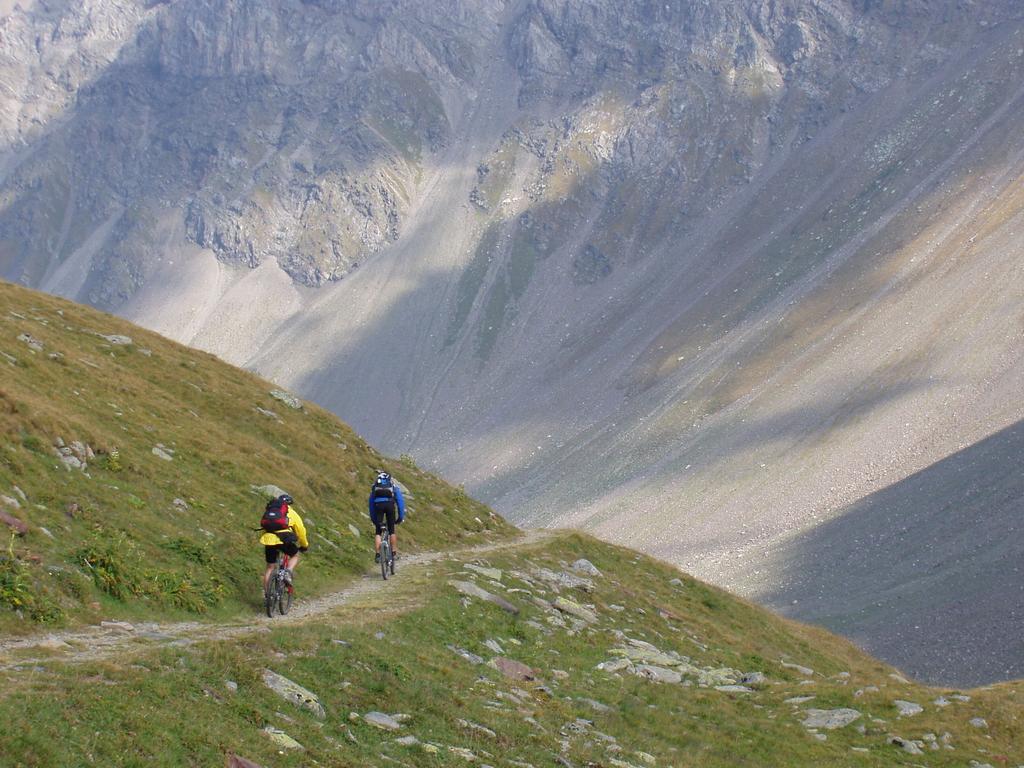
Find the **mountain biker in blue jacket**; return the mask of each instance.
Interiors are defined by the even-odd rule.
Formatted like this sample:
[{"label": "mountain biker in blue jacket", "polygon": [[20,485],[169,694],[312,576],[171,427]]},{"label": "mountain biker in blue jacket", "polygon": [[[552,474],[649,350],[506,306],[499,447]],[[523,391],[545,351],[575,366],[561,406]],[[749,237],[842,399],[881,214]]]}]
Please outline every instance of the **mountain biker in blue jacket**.
[{"label": "mountain biker in blue jacket", "polygon": [[375,562],[380,562],[381,535],[386,527],[388,533],[391,549],[397,560],[397,537],[395,531],[395,525],[403,522],[405,515],[405,503],[401,489],[386,472],[379,472],[370,492],[368,503],[369,516],[375,527]]}]

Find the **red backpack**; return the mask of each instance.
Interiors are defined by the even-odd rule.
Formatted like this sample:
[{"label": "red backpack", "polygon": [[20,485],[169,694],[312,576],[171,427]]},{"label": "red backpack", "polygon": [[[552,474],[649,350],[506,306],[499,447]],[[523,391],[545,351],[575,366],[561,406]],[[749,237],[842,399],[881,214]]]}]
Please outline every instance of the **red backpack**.
[{"label": "red backpack", "polygon": [[260,522],[261,529],[267,532],[274,533],[290,529],[288,518],[288,504],[283,502],[279,499],[272,499],[267,505]]}]

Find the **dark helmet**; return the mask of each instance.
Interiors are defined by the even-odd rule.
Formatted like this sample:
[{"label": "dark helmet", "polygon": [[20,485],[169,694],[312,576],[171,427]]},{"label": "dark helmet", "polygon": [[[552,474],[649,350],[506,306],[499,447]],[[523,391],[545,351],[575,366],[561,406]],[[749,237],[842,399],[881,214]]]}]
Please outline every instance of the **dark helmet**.
[{"label": "dark helmet", "polygon": [[282,494],[277,498],[281,503],[290,505],[294,503],[293,499],[290,495],[286,494]]}]

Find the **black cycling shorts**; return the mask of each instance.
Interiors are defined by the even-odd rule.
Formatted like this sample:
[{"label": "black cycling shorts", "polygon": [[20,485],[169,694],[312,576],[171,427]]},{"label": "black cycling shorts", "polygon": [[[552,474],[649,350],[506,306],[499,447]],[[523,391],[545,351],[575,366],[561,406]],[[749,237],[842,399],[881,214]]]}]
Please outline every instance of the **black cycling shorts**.
[{"label": "black cycling shorts", "polygon": [[386,524],[386,528],[389,535],[395,533],[396,517],[396,511],[393,506],[384,510],[375,510],[373,521],[376,531],[376,535],[382,535]]},{"label": "black cycling shorts", "polygon": [[282,540],[282,544],[265,546],[265,559],[267,564],[273,564],[277,562],[280,551],[290,556],[295,556],[299,551],[297,535],[293,532],[288,531],[275,534]]}]

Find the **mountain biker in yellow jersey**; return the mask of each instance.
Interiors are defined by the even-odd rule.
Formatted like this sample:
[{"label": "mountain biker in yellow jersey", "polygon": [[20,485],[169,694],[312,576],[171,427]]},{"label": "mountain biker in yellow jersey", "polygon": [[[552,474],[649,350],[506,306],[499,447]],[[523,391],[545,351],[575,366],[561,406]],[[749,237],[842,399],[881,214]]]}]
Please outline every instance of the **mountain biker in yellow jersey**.
[{"label": "mountain biker in yellow jersey", "polygon": [[264,546],[266,566],[263,582],[265,592],[271,575],[281,553],[289,555],[289,566],[285,571],[286,581],[291,584],[292,574],[300,559],[299,553],[307,551],[309,546],[306,529],[300,516],[294,507],[294,501],[290,495],[282,494],[268,503],[261,522],[262,535],[259,542]]},{"label": "mountain biker in yellow jersey", "polygon": [[379,472],[370,492],[368,503],[369,516],[375,527],[375,562],[380,563],[381,536],[384,531],[388,533],[391,550],[395,559],[398,559],[395,525],[403,522],[405,515],[405,504],[403,495],[400,488],[387,472]]}]

